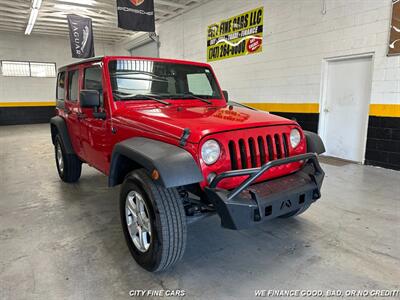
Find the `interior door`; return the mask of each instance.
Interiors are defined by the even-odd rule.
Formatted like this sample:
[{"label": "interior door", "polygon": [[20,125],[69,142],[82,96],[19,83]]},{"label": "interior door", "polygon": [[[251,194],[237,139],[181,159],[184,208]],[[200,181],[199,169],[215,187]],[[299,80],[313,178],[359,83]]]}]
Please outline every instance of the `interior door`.
[{"label": "interior door", "polygon": [[326,155],[362,163],[364,159],[370,98],[371,86],[372,62],[372,56],[366,57],[329,61],[328,60],[327,75],[324,94],[325,98],[322,104],[320,127],[320,132],[326,147]]},{"label": "interior door", "polygon": [[[81,123],[81,135],[82,145],[84,149],[84,158],[100,171],[105,172],[107,171],[110,157],[107,155],[109,154],[110,140],[107,136],[107,129],[111,133],[108,115],[105,119],[95,118],[93,112],[95,111],[91,108],[81,108],[83,116],[80,121]],[[97,64],[87,66],[83,70],[83,84],[82,89],[89,90],[99,90],[101,106],[97,109],[100,112],[105,112],[104,103],[104,97],[102,71],[102,66]]]}]

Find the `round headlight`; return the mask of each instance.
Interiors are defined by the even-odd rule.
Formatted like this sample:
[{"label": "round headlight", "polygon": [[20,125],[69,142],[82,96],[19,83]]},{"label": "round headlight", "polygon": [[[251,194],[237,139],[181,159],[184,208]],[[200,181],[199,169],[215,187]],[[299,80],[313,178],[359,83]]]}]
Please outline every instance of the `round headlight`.
[{"label": "round headlight", "polygon": [[218,159],[221,151],[218,142],[214,140],[208,140],[208,141],[204,143],[201,149],[201,155],[204,162],[208,165],[214,164]]},{"label": "round headlight", "polygon": [[299,144],[301,140],[301,135],[298,129],[292,129],[290,133],[290,139],[291,145],[293,149],[297,147]]}]

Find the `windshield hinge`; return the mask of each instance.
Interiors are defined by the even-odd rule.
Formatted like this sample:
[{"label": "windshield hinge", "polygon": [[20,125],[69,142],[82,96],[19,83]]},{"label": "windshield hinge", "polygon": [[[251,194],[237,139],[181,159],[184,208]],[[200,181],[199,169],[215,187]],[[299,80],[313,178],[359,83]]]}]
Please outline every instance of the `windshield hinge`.
[{"label": "windshield hinge", "polygon": [[188,139],[190,135],[190,130],[189,128],[185,128],[184,130],[183,128],[183,131],[182,135],[180,139],[180,146],[185,146]]}]

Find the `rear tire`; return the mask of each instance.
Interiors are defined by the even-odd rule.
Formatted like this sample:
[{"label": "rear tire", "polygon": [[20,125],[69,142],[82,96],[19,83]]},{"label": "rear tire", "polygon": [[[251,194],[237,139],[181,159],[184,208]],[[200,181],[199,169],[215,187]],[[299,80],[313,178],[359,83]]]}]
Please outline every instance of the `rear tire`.
[{"label": "rear tire", "polygon": [[155,184],[144,169],[134,171],[127,175],[122,185],[120,195],[120,209],[121,221],[126,242],[133,257],[138,264],[145,269],[152,272],[162,271],[176,264],[183,256],[186,245],[186,217],[183,205],[178,192],[175,188],[165,188],[159,184]]},{"label": "rear tire", "polygon": [[280,216],[278,217],[281,218],[288,218],[297,216],[303,213],[309,208],[311,204],[307,204],[309,205],[305,205],[299,209],[291,212],[287,214]]},{"label": "rear tire", "polygon": [[74,154],[67,154],[62,140],[59,134],[55,138],[55,156],[56,164],[59,176],[64,182],[70,183],[77,182],[81,175],[82,163],[78,157]]}]

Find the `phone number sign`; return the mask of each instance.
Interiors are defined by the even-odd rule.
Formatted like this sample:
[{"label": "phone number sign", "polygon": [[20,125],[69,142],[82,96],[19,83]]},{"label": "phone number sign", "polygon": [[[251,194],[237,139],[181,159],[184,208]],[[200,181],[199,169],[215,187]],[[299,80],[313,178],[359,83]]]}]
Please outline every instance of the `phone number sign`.
[{"label": "phone number sign", "polygon": [[220,60],[228,58],[246,55],[258,53],[262,51],[263,33],[263,7],[252,10],[208,26],[207,45],[207,60],[208,62]]}]

